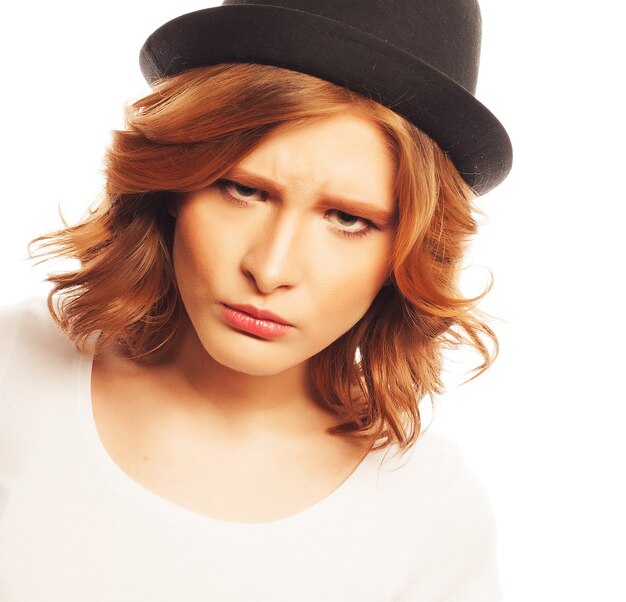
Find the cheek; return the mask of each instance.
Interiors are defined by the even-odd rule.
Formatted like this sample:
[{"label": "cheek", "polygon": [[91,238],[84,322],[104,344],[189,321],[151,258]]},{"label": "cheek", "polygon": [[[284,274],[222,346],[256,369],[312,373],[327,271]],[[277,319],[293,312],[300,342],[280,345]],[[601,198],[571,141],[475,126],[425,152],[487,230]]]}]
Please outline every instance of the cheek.
[{"label": "cheek", "polygon": [[204,239],[181,227],[183,223],[179,222],[175,231],[173,250],[173,264],[175,279],[183,302],[189,311],[197,305],[199,295],[201,290],[208,291],[207,282],[211,278],[208,269],[212,262],[209,255],[207,255],[208,247]]},{"label": "cheek", "polygon": [[206,290],[216,274],[227,264],[227,255],[234,250],[235,243],[224,228],[219,227],[209,219],[205,211],[180,211],[177,221],[174,239],[173,260],[176,277],[179,282],[179,288],[183,287],[187,289],[201,288]]},{"label": "cheek", "polygon": [[[336,261],[331,273],[326,272],[326,284],[320,283],[320,290],[326,290],[320,312],[331,321],[350,322],[348,328],[358,321],[367,311],[383,284],[386,277],[386,262],[382,260],[387,257],[382,250],[370,248],[367,253],[363,253],[341,262]],[[364,262],[364,256],[369,260]]]}]

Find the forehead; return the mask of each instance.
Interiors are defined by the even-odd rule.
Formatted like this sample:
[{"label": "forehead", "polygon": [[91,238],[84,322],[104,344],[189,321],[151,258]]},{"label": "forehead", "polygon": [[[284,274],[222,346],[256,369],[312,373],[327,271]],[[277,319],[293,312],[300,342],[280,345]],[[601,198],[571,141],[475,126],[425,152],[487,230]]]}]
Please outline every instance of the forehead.
[{"label": "forehead", "polygon": [[395,163],[388,142],[378,126],[371,120],[357,114],[344,112],[295,124],[287,124],[276,129],[253,151],[236,164],[245,170],[270,179],[277,187],[295,189],[303,192],[331,194],[345,194],[389,208],[394,199]]}]

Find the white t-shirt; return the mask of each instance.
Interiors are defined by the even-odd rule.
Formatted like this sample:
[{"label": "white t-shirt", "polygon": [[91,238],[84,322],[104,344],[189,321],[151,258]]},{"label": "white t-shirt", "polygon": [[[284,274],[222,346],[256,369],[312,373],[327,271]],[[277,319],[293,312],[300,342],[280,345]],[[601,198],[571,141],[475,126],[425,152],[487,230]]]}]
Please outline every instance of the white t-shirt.
[{"label": "white t-shirt", "polygon": [[427,430],[408,454],[394,457],[381,451],[372,452],[338,488],[311,507],[283,519],[260,523],[236,523],[205,516],[165,500],[132,479],[114,463],[99,439],[91,408],[91,356],[77,352],[49,315],[44,298],[35,297],[0,307],[0,601],[5,602],[345,602],[494,602],[502,598],[496,559],[496,527],[492,508],[479,480],[467,466],[455,442]]}]

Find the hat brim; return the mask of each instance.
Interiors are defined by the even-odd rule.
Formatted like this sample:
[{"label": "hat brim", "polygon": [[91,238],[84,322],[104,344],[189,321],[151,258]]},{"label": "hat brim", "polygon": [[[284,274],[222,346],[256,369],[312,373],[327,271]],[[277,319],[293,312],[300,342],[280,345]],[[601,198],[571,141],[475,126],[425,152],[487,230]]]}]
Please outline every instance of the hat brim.
[{"label": "hat brim", "polygon": [[225,62],[247,62],[273,65],[309,74],[345,87],[384,104],[413,123],[437,142],[441,149],[448,154],[462,177],[480,196],[499,184],[509,173],[512,163],[512,148],[508,134],[496,117],[467,90],[438,70],[414,56],[361,30],[328,18],[289,8],[263,5],[226,5],[196,11],[182,15],[162,25],[148,37],[141,49],[139,58],[141,71],[149,84],[157,79],[174,75],[191,68]]}]

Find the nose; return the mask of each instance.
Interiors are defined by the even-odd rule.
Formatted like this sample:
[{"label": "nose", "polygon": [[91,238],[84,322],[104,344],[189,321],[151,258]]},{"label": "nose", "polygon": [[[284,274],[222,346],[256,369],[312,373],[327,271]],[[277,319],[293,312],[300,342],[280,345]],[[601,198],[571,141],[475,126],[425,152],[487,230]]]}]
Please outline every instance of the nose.
[{"label": "nose", "polygon": [[302,275],[303,265],[302,261],[306,243],[306,238],[296,215],[285,212],[280,215],[270,215],[267,220],[257,222],[250,233],[250,240],[241,262],[241,268],[245,275],[253,281],[260,292],[268,294],[281,287],[293,287],[298,283]]}]

